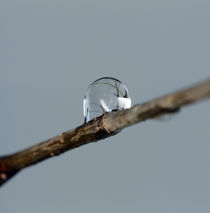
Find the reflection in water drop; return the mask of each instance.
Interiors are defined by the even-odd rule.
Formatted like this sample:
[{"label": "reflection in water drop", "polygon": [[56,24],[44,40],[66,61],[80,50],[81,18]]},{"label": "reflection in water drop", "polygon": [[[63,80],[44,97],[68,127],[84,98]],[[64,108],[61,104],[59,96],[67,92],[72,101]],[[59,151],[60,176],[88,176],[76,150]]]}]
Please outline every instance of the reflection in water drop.
[{"label": "reflection in water drop", "polygon": [[117,79],[109,77],[105,77],[97,80],[92,83],[88,88],[85,97],[84,96],[83,106],[85,121],[86,122],[105,113],[126,109],[131,107],[131,99],[130,99],[127,87],[123,84]]}]

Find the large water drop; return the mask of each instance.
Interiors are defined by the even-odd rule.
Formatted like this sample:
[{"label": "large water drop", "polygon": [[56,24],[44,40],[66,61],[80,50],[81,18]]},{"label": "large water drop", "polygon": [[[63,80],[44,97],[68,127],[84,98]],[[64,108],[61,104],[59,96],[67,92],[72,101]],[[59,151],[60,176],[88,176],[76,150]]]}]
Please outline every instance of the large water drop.
[{"label": "large water drop", "polygon": [[131,100],[128,91],[127,87],[117,79],[110,77],[103,77],[93,82],[88,88],[86,94],[84,98],[83,107],[84,112],[85,122],[87,122],[99,116],[112,111],[117,111],[129,108],[131,107]]}]

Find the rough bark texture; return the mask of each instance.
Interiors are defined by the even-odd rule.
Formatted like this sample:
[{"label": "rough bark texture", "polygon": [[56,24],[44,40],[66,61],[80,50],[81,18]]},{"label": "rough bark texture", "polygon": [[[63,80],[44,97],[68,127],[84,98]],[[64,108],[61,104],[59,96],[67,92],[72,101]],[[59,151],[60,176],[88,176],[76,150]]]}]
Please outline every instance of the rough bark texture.
[{"label": "rough bark texture", "polygon": [[162,115],[177,112],[182,106],[210,97],[210,79],[207,80],[196,85],[156,99],[149,101],[145,103],[136,105],[129,109],[111,113],[98,117],[93,120],[74,129],[62,133],[57,136],[33,146],[29,148],[11,155],[3,156],[0,159],[0,186],[22,169],[54,156],[58,155],[76,147],[100,140],[113,135],[117,133],[124,128],[139,122]]}]

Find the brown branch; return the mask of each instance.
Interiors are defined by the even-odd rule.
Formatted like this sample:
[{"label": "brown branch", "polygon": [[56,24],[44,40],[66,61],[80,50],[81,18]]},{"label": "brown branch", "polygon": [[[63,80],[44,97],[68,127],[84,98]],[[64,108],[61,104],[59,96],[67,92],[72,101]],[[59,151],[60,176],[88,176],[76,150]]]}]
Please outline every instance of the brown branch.
[{"label": "brown branch", "polygon": [[152,100],[145,103],[136,105],[129,109],[111,113],[98,117],[93,120],[74,129],[62,133],[57,136],[33,146],[29,148],[11,155],[4,156],[0,158],[0,186],[22,169],[37,163],[46,159],[60,154],[71,149],[87,144],[91,142],[95,142],[104,138],[114,135],[124,128],[147,119],[154,118],[165,114],[177,112],[182,106],[210,97],[210,79],[207,80],[189,88]]}]

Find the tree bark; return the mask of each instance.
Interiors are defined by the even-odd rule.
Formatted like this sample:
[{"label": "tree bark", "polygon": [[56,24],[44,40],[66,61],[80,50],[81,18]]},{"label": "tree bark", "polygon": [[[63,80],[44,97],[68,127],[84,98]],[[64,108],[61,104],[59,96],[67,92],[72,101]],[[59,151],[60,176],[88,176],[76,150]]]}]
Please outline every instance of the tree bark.
[{"label": "tree bark", "polygon": [[76,128],[62,133],[52,138],[19,152],[5,156],[0,157],[0,185],[4,184],[8,180],[21,170],[27,167],[49,158],[53,157],[60,154],[83,145],[100,140],[118,133],[122,129],[139,122],[167,114],[178,112],[181,107],[201,100],[210,97],[210,79],[202,82],[189,88],[180,90],[165,96],[149,101],[145,103],[136,105],[129,109],[116,112],[112,112],[96,118],[95,119]]}]

